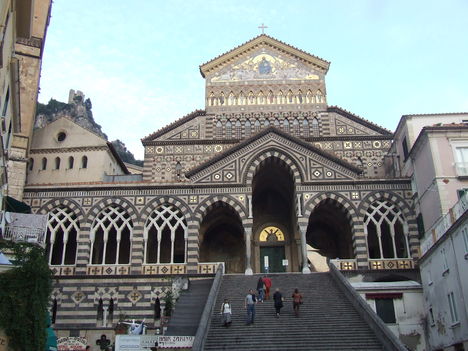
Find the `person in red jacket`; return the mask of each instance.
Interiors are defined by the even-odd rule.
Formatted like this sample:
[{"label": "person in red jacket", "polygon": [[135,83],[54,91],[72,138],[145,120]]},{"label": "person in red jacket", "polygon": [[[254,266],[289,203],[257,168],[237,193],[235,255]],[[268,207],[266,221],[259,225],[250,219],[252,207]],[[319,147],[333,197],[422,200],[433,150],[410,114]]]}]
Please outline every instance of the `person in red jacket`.
[{"label": "person in red jacket", "polygon": [[300,294],[298,289],[296,288],[294,291],[293,295],[292,293],[293,303],[293,307],[295,314],[296,317],[300,316],[299,315],[299,307],[302,303],[302,298],[303,298],[302,294]]},{"label": "person in red jacket", "polygon": [[270,297],[270,291],[272,284],[272,282],[270,278],[269,278],[265,275],[263,279],[264,284],[265,288],[265,300],[268,300]]}]

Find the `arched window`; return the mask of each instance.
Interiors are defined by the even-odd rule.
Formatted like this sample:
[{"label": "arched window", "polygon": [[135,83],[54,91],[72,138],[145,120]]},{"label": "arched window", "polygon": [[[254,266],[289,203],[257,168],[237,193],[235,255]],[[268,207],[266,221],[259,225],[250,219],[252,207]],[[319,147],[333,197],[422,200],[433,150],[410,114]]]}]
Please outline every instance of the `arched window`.
[{"label": "arched window", "polygon": [[299,122],[297,118],[294,118],[293,123],[293,132],[295,136],[300,136],[300,126]]},{"label": "arched window", "polygon": [[222,92],[219,98],[219,105],[221,106],[225,104],[225,96],[223,92]]},{"label": "arched window", "polygon": [[81,168],[87,168],[88,164],[88,160],[87,156],[84,156],[82,157]]},{"label": "arched window", "polygon": [[60,169],[60,165],[61,161],[59,157],[56,157],[55,160],[55,169],[58,169],[56,170]]},{"label": "arched window", "polygon": [[250,91],[248,97],[248,104],[251,105],[252,105],[256,104],[255,97],[255,96],[252,91]]},{"label": "arched window", "polygon": [[308,118],[304,118],[302,124],[304,137],[308,137],[310,136],[309,123],[307,119]]},{"label": "arched window", "polygon": [[265,97],[262,91],[260,91],[257,98],[257,103],[260,104],[265,104],[266,100],[265,102]]},{"label": "arched window", "polygon": [[316,94],[316,102],[319,103],[324,103],[324,98],[322,93],[319,89]]},{"label": "arched window", "polygon": [[242,135],[242,126],[240,120],[236,120],[235,127],[235,138],[237,139],[241,139]]},{"label": "arched window", "polygon": [[228,98],[228,105],[230,105],[231,106],[236,104],[236,99],[234,93],[231,91]]},{"label": "arched window", "polygon": [[220,139],[221,137],[222,139],[222,123],[219,119],[216,123],[216,127],[215,134],[216,138]]},{"label": "arched window", "polygon": [[367,242],[369,258],[379,259],[384,258],[409,258],[409,247],[407,223],[404,219],[400,210],[397,206],[388,201],[384,201],[378,200],[370,205],[364,218],[365,232],[367,238]]},{"label": "arched window", "polygon": [[290,130],[290,126],[289,122],[287,118],[285,118],[283,122],[283,129],[285,132],[289,132]]},{"label": "arched window", "polygon": [[308,90],[306,97],[306,101],[308,104],[316,102],[315,101],[314,96],[312,92],[313,91]]},{"label": "arched window", "polygon": [[95,219],[90,232],[91,242],[91,264],[128,264],[130,260],[132,222],[129,215],[120,207],[113,205],[102,210]]},{"label": "arched window", "polygon": [[68,167],[69,169],[73,169],[74,165],[74,157],[72,156],[70,156],[68,160]]},{"label": "arched window", "polygon": [[163,204],[156,209],[148,218],[145,224],[144,231],[144,237],[145,245],[144,249],[145,255],[145,263],[182,263],[186,262],[187,227],[186,221],[180,209],[170,204]]},{"label": "arched window", "polygon": [[294,96],[291,90],[288,91],[287,99],[287,103],[289,104],[293,104],[295,102],[294,100]]},{"label": "arched window", "polygon": [[55,324],[56,320],[57,311],[58,307],[57,305],[57,301],[54,297],[52,309],[51,323],[54,324]]},{"label": "arched window", "polygon": [[34,164],[34,160],[35,159],[31,158],[29,160],[29,171],[32,171],[33,169]]},{"label": "arched window", "polygon": [[261,128],[261,124],[259,120],[257,118],[254,123],[254,132],[257,133],[259,132]]},{"label": "arched window", "polygon": [[244,128],[245,126],[245,135],[246,137],[250,137],[252,133],[251,127],[251,123],[250,120],[246,120],[245,124]]},{"label": "arched window", "polygon": [[49,265],[72,265],[76,263],[77,240],[79,229],[79,224],[76,216],[72,211],[65,207],[60,207],[52,210],[49,214],[49,219],[47,224],[46,245],[46,249]]},{"label": "arched window", "polygon": [[208,100],[208,105],[210,106],[214,106],[215,104],[215,99],[216,99],[214,94],[215,93],[211,92]]},{"label": "arched window", "polygon": [[312,134],[315,138],[316,137],[320,136],[319,123],[317,118],[313,118],[312,123]]},{"label": "arched window", "polygon": [[47,158],[43,157],[45,158],[42,158],[42,163],[41,167],[42,165],[41,169],[43,170],[46,170],[47,168]]},{"label": "arched window", "polygon": [[275,102],[275,97],[272,91],[270,90],[268,94],[267,101],[268,104],[274,104]]},{"label": "arched window", "polygon": [[276,128],[280,128],[280,123],[278,119],[276,117],[273,122],[273,124]]},{"label": "arched window", "polygon": [[277,103],[282,104],[286,103],[285,102],[285,98],[283,92],[280,90],[278,94],[278,98]]},{"label": "arched window", "polygon": [[300,104],[304,103],[304,98],[303,94],[301,90],[299,90],[297,96],[297,102]]},{"label": "arched window", "polygon": [[267,128],[270,126],[270,122],[267,117],[266,119],[265,117],[264,123],[264,127]]},{"label": "arched window", "polygon": [[243,92],[240,92],[239,97],[239,105],[244,105],[246,104],[246,100],[245,96]]},{"label": "arched window", "polygon": [[232,125],[230,121],[228,120],[225,125],[226,133],[226,138],[230,139],[231,137],[232,139]]}]

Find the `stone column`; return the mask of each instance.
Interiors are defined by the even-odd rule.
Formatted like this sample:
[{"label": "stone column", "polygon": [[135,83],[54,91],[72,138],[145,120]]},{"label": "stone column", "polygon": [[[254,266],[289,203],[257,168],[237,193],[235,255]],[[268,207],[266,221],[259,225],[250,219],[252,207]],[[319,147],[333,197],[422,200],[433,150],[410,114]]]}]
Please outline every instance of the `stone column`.
[{"label": "stone column", "polygon": [[311,272],[308,266],[307,250],[306,241],[306,237],[307,225],[302,224],[297,227],[299,227],[300,235],[301,246],[302,258],[302,273],[306,274],[311,273]]},{"label": "stone column", "polygon": [[246,266],[245,275],[252,275],[253,271],[251,265],[251,247],[252,231],[251,227],[246,227],[245,229],[244,227],[245,233],[245,237],[246,257]]}]

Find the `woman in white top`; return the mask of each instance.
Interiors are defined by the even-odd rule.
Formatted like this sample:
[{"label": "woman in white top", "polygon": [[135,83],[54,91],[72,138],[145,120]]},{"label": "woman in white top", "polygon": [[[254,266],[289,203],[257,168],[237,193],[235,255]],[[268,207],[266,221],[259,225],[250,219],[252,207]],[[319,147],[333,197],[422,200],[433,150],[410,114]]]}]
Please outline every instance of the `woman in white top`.
[{"label": "woman in white top", "polygon": [[224,299],[224,301],[221,307],[221,313],[223,317],[223,326],[228,327],[231,325],[231,315],[232,311],[231,310],[231,306],[228,300],[229,299]]}]

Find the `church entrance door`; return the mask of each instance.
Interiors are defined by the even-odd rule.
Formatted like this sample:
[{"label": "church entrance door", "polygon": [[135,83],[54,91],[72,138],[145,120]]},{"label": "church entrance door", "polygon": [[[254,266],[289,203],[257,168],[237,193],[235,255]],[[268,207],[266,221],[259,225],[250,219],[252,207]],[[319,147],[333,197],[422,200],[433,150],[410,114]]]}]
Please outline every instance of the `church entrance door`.
[{"label": "church entrance door", "polygon": [[285,258],[285,250],[284,246],[273,246],[269,247],[265,246],[260,248],[261,266],[261,273],[272,273],[285,272],[285,266],[283,265],[283,261]]}]

